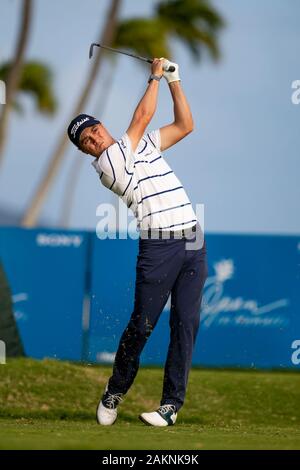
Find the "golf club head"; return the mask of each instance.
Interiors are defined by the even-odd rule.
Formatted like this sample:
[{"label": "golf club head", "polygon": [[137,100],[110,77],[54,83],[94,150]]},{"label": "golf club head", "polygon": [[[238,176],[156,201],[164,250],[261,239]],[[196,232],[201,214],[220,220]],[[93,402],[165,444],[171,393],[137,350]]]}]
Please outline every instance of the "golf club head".
[{"label": "golf club head", "polygon": [[89,58],[91,59],[93,56],[93,51],[94,47],[101,47],[100,44],[92,43],[89,50]]}]

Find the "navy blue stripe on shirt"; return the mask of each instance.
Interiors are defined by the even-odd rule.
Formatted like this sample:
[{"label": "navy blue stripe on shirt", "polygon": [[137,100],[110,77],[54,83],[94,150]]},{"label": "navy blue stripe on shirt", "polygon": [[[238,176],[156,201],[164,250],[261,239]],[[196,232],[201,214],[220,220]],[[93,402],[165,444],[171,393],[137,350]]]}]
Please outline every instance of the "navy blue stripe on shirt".
[{"label": "navy blue stripe on shirt", "polygon": [[100,180],[101,180],[104,173],[102,172],[101,171]]},{"label": "navy blue stripe on shirt", "polygon": [[152,178],[165,176],[171,173],[173,173],[173,171],[171,170],[163,174],[154,175],[143,178],[138,181],[137,184],[139,184],[139,183],[148,179],[152,179]]},{"label": "navy blue stripe on shirt", "polygon": [[159,230],[172,228],[179,225],[185,225],[192,222],[198,222],[196,221],[198,220],[195,219],[185,222],[180,223],[171,225],[172,226],[164,227],[160,227],[156,229],[156,228],[151,227],[151,230]]},{"label": "navy blue stripe on shirt", "polygon": [[157,160],[162,158],[162,156],[160,156],[150,161],[149,163],[153,163],[154,162]]},{"label": "navy blue stripe on shirt", "polygon": [[135,164],[142,163],[152,163],[156,161],[157,160],[162,158],[162,156],[158,156],[160,157],[157,157],[154,159],[150,161],[142,160],[137,160],[136,159]]},{"label": "navy blue stripe on shirt", "polygon": [[132,175],[127,186],[122,195],[123,196],[124,196],[132,180]]},{"label": "navy blue stripe on shirt", "polygon": [[109,156],[108,149],[106,151],[107,157],[111,166],[113,174],[113,182],[109,189],[111,190],[116,180],[114,168],[112,164],[111,160]]},{"label": "navy blue stripe on shirt", "polygon": [[159,177],[165,176],[171,173],[173,173],[173,171],[171,170],[163,174],[154,175],[146,177],[141,179],[137,182],[137,186],[133,189],[135,190],[137,189],[140,182],[150,179],[154,178]]},{"label": "navy blue stripe on shirt", "polygon": [[147,141],[146,141],[143,139],[145,143],[145,145],[143,149],[139,152],[137,153],[140,154],[146,149],[146,148],[148,144]]},{"label": "navy blue stripe on shirt", "polygon": [[191,205],[191,202],[188,203],[175,206],[160,210],[153,212],[151,212],[144,216],[143,217],[139,222],[140,223],[146,218],[152,215],[163,212],[173,210],[179,208],[184,207],[188,205]]},{"label": "navy blue stripe on shirt", "polygon": [[179,187],[174,188],[162,191],[157,193],[151,194],[142,198],[138,203],[139,204],[141,204],[144,200],[149,198],[152,197],[165,193],[175,191],[179,189],[183,189],[183,186],[179,186]]},{"label": "navy blue stripe on shirt", "polygon": [[154,147],[156,148],[156,146],[152,140],[149,134],[147,134],[148,137]]},{"label": "navy blue stripe on shirt", "polygon": [[131,176],[132,174],[133,176],[133,171],[132,173],[127,170],[126,165],[126,158],[123,150],[119,142],[117,142],[120,149],[122,153],[124,159],[125,165],[125,170],[127,174]]}]

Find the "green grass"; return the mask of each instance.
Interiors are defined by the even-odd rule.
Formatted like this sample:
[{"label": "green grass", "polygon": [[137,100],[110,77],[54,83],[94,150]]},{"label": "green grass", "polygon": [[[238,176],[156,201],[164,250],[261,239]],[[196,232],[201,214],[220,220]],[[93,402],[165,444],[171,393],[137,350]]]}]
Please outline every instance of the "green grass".
[{"label": "green grass", "polygon": [[181,449],[300,449],[300,374],[287,372],[222,371],[193,369],[190,374],[189,385],[185,404],[180,412],[175,426],[166,428],[154,428],[143,425],[137,418],[140,412],[153,410],[159,405],[163,374],[162,368],[141,368],[134,384],[120,408],[117,423],[111,427],[101,427],[95,423],[95,408],[111,371],[111,367],[90,366],[50,360],[38,361],[27,359],[9,360],[7,365],[0,366],[0,449]]}]

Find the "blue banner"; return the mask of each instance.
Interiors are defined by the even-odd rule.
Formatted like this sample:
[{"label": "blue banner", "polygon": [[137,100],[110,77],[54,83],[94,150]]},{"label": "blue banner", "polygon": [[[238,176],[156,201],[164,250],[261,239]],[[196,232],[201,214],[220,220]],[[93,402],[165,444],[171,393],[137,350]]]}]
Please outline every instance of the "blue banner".
[{"label": "blue banner", "polygon": [[[83,232],[2,228],[0,232],[0,254],[12,290],[15,315],[26,353],[35,358],[50,357],[112,364],[120,337],[129,320],[134,304],[135,271],[138,240],[111,239],[99,240],[95,234]],[[205,284],[201,314],[200,328],[193,356],[193,365],[219,367],[300,368],[300,237],[293,236],[206,235],[209,276]],[[167,303],[156,327],[148,341],[141,358],[141,364],[164,365],[169,341],[169,303]]]},{"label": "blue banner", "polygon": [[300,254],[299,237],[285,236],[208,235],[208,254],[210,273],[205,286],[203,307],[201,315],[201,329],[195,352],[195,361],[208,366],[227,366],[271,368],[292,367],[298,365],[293,362],[293,342],[300,338],[300,272],[299,268]]},{"label": "blue banner", "polygon": [[[206,235],[207,243],[209,274],[204,290],[200,327],[193,358],[193,365],[220,367],[247,367],[270,368],[294,367],[298,365],[293,359],[295,355],[295,341],[300,340],[300,298],[299,279],[300,241],[298,237],[285,236]],[[135,272],[135,265],[137,252],[137,241],[129,240],[96,240],[94,244],[93,259],[92,304],[90,330],[90,360],[111,363],[114,357],[121,334],[127,324],[133,308]],[[146,346],[140,363],[162,365],[165,361],[169,339],[169,302],[163,311],[160,319]]]},{"label": "blue banner", "polygon": [[13,296],[14,311],[22,341],[27,355],[36,358],[48,357],[73,360],[80,360],[82,352],[82,315],[85,285],[88,240],[89,234],[81,232],[67,232],[48,230],[27,230],[15,228],[1,228],[0,235],[0,255],[6,272]]}]

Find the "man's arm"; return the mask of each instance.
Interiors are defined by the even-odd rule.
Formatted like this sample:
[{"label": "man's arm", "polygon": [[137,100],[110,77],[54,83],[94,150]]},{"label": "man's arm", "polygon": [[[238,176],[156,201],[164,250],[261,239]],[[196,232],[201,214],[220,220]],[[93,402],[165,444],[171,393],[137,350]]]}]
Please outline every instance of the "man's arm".
[{"label": "man's arm", "polygon": [[162,151],[170,147],[175,144],[182,139],[191,132],[193,131],[193,119],[191,111],[188,103],[181,86],[180,81],[174,81],[170,83],[169,82],[169,86],[173,101],[174,105],[174,121],[172,124],[165,126],[160,129],[161,143],[161,149]]},{"label": "man's arm", "polygon": [[[144,95],[138,105],[135,111],[131,122],[127,132],[131,142],[132,150],[135,151],[139,142],[144,134],[146,129],[150,122],[155,112],[156,108],[158,95],[159,81],[155,80],[151,80]],[[160,77],[163,75],[163,60],[158,59],[154,59],[151,69],[153,74]]]}]

